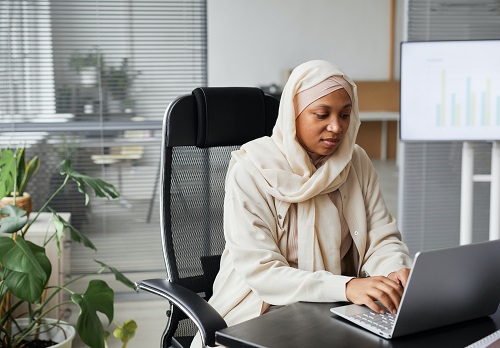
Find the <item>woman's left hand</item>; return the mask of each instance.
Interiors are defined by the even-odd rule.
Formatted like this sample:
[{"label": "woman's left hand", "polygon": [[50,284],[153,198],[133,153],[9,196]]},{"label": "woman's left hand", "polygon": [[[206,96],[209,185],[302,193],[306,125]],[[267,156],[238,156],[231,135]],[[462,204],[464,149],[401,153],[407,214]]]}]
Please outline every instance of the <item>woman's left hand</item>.
[{"label": "woman's left hand", "polygon": [[402,268],[397,271],[393,272],[391,272],[388,276],[388,278],[397,282],[403,286],[404,287],[406,287],[406,285],[410,272],[410,268]]}]

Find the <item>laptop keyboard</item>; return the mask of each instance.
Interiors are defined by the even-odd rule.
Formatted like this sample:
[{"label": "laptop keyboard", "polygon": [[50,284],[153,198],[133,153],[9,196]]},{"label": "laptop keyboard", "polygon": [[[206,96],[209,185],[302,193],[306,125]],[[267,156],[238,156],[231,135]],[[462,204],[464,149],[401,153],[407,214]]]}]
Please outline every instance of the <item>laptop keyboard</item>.
[{"label": "laptop keyboard", "polygon": [[365,325],[370,326],[376,329],[384,331],[389,333],[392,329],[394,325],[395,319],[395,315],[389,313],[381,314],[370,311],[371,312],[361,314],[353,315],[351,318]]}]

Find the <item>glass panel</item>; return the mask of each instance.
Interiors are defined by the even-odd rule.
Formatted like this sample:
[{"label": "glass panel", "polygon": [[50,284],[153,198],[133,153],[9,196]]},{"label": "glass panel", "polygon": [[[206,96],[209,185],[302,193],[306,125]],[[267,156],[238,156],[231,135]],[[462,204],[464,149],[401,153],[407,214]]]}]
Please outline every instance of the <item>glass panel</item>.
[{"label": "glass panel", "polygon": [[[76,169],[86,174],[99,177],[116,186],[123,196],[113,202],[93,197],[88,207],[74,185],[70,185],[58,195],[52,206],[58,211],[70,211],[72,224],[92,240],[98,249],[97,254],[73,243],[71,249],[71,273],[75,274],[96,269],[93,258],[108,263],[136,280],[166,275],[160,241],[158,193],[162,118],[168,104],[179,95],[190,93],[196,87],[206,85],[206,5],[204,0],[175,1],[121,0],[78,1],[52,0],[26,1],[6,0],[0,3],[0,148],[26,145],[28,157],[38,155],[41,160],[41,167],[28,188],[33,198],[34,210],[39,209],[46,198],[58,187],[62,179],[57,168],[62,159],[71,158]],[[115,284],[110,274],[111,285],[118,291],[131,291]]]}]

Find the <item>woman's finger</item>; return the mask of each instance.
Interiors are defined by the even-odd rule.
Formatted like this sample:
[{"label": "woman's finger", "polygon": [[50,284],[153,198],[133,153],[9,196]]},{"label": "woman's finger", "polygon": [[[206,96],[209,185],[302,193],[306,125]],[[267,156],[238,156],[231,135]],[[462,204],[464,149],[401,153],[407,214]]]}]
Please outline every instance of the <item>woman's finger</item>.
[{"label": "woman's finger", "polygon": [[353,279],[347,283],[346,294],[349,301],[356,304],[362,304],[366,305],[371,309],[379,313],[386,311],[375,301],[379,301],[384,307],[392,313],[396,312],[399,305],[403,290],[396,282],[385,277],[371,277],[369,278]]},{"label": "woman's finger", "polygon": [[387,279],[389,282],[380,279],[374,283],[374,287],[371,292],[370,296],[375,300],[380,302],[389,312],[394,313],[397,311],[401,297],[397,287],[396,283]]}]

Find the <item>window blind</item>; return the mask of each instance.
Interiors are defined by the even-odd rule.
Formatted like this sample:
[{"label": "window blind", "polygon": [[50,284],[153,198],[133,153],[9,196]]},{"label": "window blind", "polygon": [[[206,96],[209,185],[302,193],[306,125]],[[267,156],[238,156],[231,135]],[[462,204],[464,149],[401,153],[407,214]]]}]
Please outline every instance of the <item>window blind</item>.
[{"label": "window blind", "polygon": [[[400,169],[399,224],[403,237],[413,254],[420,250],[458,245],[460,238],[460,204],[461,182],[462,142],[442,142],[438,143],[423,142],[419,143],[406,143],[401,148],[402,152]],[[407,27],[407,41],[414,41],[496,39],[500,39],[500,3],[495,0],[466,1],[462,0],[408,0],[407,5],[408,22]],[[488,240],[489,222],[489,192],[490,184],[486,182],[474,183],[473,221],[474,227],[473,242]],[[476,174],[490,174],[491,143],[473,143],[475,153],[474,166]]]},{"label": "window blind", "polygon": [[500,39],[500,3],[496,0],[479,0],[475,1],[459,0],[409,0],[407,9],[408,13],[408,41],[456,40],[489,39]]},{"label": "window blind", "polygon": [[53,205],[57,211],[71,211],[73,224],[96,244],[97,254],[73,243],[71,250],[71,274],[95,269],[94,258],[108,263],[135,279],[143,277],[165,275],[159,229],[159,209],[157,189],[159,174],[162,120],[165,109],[174,98],[206,84],[206,0],[86,0],[76,1],[54,0],[3,0],[0,4],[0,147],[26,146],[28,158],[37,154],[41,159],[41,168],[28,187],[36,211],[61,182],[57,167],[63,158],[71,158],[77,170],[86,174],[97,176],[115,185],[122,194],[120,199],[112,201],[92,198],[89,207],[85,205],[75,186],[70,186],[58,196]]}]

